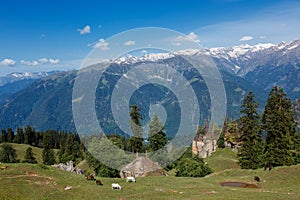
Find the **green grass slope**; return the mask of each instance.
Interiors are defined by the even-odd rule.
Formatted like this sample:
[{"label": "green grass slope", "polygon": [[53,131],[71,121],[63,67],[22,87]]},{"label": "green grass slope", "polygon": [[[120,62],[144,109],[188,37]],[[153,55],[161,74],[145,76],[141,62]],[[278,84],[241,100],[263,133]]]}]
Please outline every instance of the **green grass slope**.
[{"label": "green grass slope", "polygon": [[[55,200],[60,199],[69,200],[83,199],[120,200],[141,199],[145,200],[184,199],[190,199],[194,200],[203,199],[257,199],[300,199],[300,165],[285,167],[277,167],[269,172],[262,169],[254,170],[244,170],[240,169],[236,162],[236,153],[229,149],[219,149],[210,157],[205,160],[215,173],[202,178],[187,178],[170,176],[166,177],[155,177],[137,178],[137,183],[126,183],[125,179],[117,179],[96,177],[105,185],[101,186],[97,186],[94,181],[87,181],[84,176],[62,171],[54,167],[50,167],[44,168],[40,165],[35,165],[22,163],[16,164],[0,164],[0,166],[6,165],[7,169],[0,170],[0,199],[14,200],[19,199],[34,199]],[[221,187],[220,183],[226,181],[237,181],[256,184],[259,189],[225,187]],[[28,145],[13,144],[17,151],[19,158],[24,157],[24,153]],[[111,183],[119,183],[122,187],[121,191],[111,190]],[[42,149],[32,147],[40,163]],[[261,181],[257,183],[254,180],[254,176],[260,177]],[[86,166],[85,161],[79,165]],[[65,191],[66,186],[71,188]]]},{"label": "green grass slope", "polygon": [[31,147],[33,152],[35,155],[34,155],[36,159],[39,164],[42,163],[42,149],[40,148],[34,147],[29,145],[23,144],[19,144],[11,143],[11,144],[16,151],[17,155],[17,157],[20,161],[24,160],[25,152],[26,154],[26,149],[29,147]]},{"label": "green grass slope", "polygon": [[213,153],[212,154],[211,156],[205,159],[209,166],[213,171],[214,172],[219,172],[228,169],[240,169],[240,167],[237,163],[237,161],[236,152],[232,150],[229,148],[225,148],[223,149],[217,149],[217,151]]},{"label": "green grass slope", "polygon": [[[7,164],[8,168],[0,171],[0,199],[45,199],[49,200],[54,199],[73,199],[107,199],[112,200],[127,199],[125,200],[136,199],[150,200],[161,199],[259,199],[300,199],[300,165],[287,167],[278,167],[270,171],[256,170],[251,170],[231,169],[216,173],[203,178],[157,177],[137,178],[137,183],[126,183],[124,179],[101,178],[96,177],[103,182],[104,186],[97,186],[94,181],[87,181],[84,176],[62,171],[50,166],[49,169],[42,169],[39,165],[23,164]],[[254,184],[253,177],[258,175],[261,179],[258,189],[242,188],[222,187],[219,183],[225,181],[241,181]],[[121,191],[111,190],[111,183],[118,182],[122,187]],[[65,190],[66,186],[71,186],[71,189]]]},{"label": "green grass slope", "polygon": [[[24,160],[25,152],[26,154],[26,149],[29,147],[31,147],[33,152],[35,155],[34,155],[38,163],[38,164],[42,164],[42,148],[34,147],[26,144],[22,144],[10,143],[16,151],[17,155],[17,159],[21,160],[20,161]],[[57,151],[59,150],[55,149],[55,153],[57,153]]]}]

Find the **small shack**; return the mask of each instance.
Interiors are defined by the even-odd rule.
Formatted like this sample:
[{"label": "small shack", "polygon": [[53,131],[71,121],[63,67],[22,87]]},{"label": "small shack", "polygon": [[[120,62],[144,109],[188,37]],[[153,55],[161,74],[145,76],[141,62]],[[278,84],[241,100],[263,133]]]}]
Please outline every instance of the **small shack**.
[{"label": "small shack", "polygon": [[137,157],[137,158],[120,170],[120,174],[121,178],[125,178],[130,176],[133,177],[137,177],[156,176],[167,176],[166,172],[163,169],[157,162],[153,162],[153,161],[146,157]]}]

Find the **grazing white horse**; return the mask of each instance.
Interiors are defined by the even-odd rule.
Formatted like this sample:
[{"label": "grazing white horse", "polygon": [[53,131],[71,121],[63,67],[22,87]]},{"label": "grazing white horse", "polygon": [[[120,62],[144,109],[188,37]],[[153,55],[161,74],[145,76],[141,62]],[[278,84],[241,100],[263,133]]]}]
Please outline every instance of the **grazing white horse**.
[{"label": "grazing white horse", "polygon": [[126,182],[136,182],[136,179],[133,177],[126,177]]},{"label": "grazing white horse", "polygon": [[121,190],[122,189],[120,185],[117,183],[112,183],[112,189],[116,189]]}]

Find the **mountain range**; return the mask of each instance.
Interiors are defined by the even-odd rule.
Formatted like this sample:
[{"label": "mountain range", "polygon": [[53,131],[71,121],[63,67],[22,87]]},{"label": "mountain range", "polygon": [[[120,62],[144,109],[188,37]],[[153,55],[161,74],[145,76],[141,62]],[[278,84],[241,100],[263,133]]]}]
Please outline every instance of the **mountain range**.
[{"label": "mountain range", "polygon": [[40,79],[51,75],[60,72],[58,71],[52,71],[48,72],[28,72],[22,73],[18,72],[12,73],[2,77],[0,77],[0,105],[3,105],[11,96],[12,95],[21,90],[25,88],[32,83]]},{"label": "mountain range", "polygon": [[[215,48],[205,49],[205,54],[211,57],[220,71],[225,86],[227,99],[227,116],[233,118],[238,117],[241,102],[248,91],[253,91],[262,109],[266,100],[268,93],[272,86],[277,85],[281,86],[292,100],[294,100],[300,97],[300,82],[298,81],[300,77],[300,39],[287,43],[283,42],[277,45],[273,44],[243,45],[224,48]],[[0,127],[4,128],[22,126],[29,124],[40,130],[52,129],[75,130],[72,114],[72,90],[77,71],[75,71],[49,73],[25,74],[16,73],[0,78],[0,98],[2,102],[0,113]],[[122,74],[140,63],[161,63],[169,65],[184,75],[190,82],[197,96],[200,101],[200,105],[204,107],[201,117],[202,121],[210,113],[209,108],[210,104],[209,95],[205,84],[201,75],[194,73],[191,66],[182,59],[181,55],[192,55],[199,54],[198,50],[189,49],[180,52],[172,53],[165,53],[147,54],[141,57],[128,56],[119,58],[111,64],[109,72],[105,73],[103,77],[108,81],[105,87],[98,87],[96,94],[96,101],[97,113],[100,123],[110,124],[105,132],[113,133],[116,132],[123,132],[114,124],[109,102],[113,89],[117,81],[121,78]],[[166,111],[171,103],[177,100],[164,88],[151,85],[143,88],[131,99],[132,103],[139,104],[143,113],[147,113],[151,104],[164,98],[166,103]],[[168,124],[167,132],[170,136],[178,127],[173,124]],[[169,108],[173,113],[169,115],[178,114],[178,110]],[[149,116],[145,114],[145,121],[149,121]],[[85,74],[88,78],[89,74]]]}]

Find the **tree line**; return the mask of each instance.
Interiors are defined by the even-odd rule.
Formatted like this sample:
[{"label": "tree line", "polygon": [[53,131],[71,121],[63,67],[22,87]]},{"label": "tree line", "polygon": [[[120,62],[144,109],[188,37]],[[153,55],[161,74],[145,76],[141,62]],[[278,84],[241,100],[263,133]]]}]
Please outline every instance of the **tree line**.
[{"label": "tree line", "polygon": [[[84,145],[81,142],[79,135],[76,133],[61,131],[52,130],[48,130],[44,132],[35,131],[34,127],[28,126],[24,128],[17,128],[16,133],[10,128],[6,129],[8,130],[2,129],[0,141],[2,149],[0,152],[0,162],[17,162],[15,151],[10,144],[5,144],[8,143],[27,144],[34,147],[43,148],[42,153],[43,164],[51,165],[55,163],[60,162],[64,163],[70,160],[75,160],[83,158]],[[30,161],[30,163],[33,163],[32,159],[32,149],[27,149],[26,152],[27,158],[24,158],[25,161]],[[58,149],[56,156],[53,149]],[[55,160],[57,156],[58,160]]]},{"label": "tree line", "polygon": [[[225,147],[224,141],[235,141],[239,143],[237,157],[238,155],[238,162],[242,169],[256,169],[265,166],[280,166],[287,165],[287,166],[300,163],[300,135],[296,131],[296,122],[291,101],[287,96],[281,87],[274,86],[269,93],[267,102],[261,115],[258,112],[259,105],[255,100],[255,96],[251,91],[244,99],[240,111],[241,117],[237,120],[233,122],[227,123],[225,118],[222,132],[218,141],[218,145],[221,149]],[[229,124],[231,127],[235,123],[235,130],[229,130]]]}]

